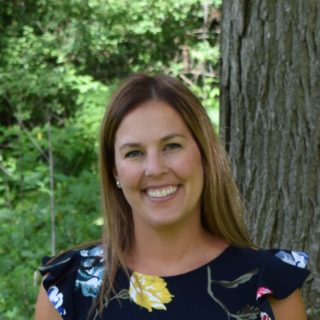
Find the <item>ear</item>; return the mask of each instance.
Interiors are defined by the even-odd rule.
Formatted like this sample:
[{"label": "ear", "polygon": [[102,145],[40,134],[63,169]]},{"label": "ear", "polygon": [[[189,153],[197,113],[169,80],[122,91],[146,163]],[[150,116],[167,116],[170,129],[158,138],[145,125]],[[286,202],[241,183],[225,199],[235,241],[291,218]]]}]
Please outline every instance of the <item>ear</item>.
[{"label": "ear", "polygon": [[113,173],[113,174],[115,181],[115,185],[116,183],[117,188],[121,189],[122,188],[121,185],[120,181],[119,181],[117,172],[114,168]]},{"label": "ear", "polygon": [[118,180],[118,176],[116,168],[114,167],[113,171],[113,175],[116,181]]}]

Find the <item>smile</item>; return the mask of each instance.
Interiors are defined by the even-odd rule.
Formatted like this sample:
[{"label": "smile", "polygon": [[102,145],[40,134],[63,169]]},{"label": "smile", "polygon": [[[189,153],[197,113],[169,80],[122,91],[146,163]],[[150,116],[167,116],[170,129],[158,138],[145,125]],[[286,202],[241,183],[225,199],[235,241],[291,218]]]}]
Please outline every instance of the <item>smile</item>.
[{"label": "smile", "polygon": [[150,188],[146,190],[147,195],[153,198],[161,198],[166,197],[173,194],[177,191],[178,187],[176,186],[166,186],[168,187],[158,188]]}]

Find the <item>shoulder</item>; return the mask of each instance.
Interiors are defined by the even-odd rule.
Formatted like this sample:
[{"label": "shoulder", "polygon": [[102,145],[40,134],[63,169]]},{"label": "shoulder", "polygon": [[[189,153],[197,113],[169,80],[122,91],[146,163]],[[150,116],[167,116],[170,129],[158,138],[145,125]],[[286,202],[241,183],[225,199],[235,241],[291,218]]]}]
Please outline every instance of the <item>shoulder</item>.
[{"label": "shoulder", "polygon": [[284,294],[285,288],[297,288],[301,286],[306,278],[309,274],[309,272],[306,268],[308,261],[308,256],[305,252],[279,249],[266,249],[241,248],[231,247],[233,259],[236,259],[240,268],[256,268],[259,277],[258,281],[260,285],[268,284],[275,287],[280,288],[277,292],[279,298],[281,298]]},{"label": "shoulder", "polygon": [[[278,299],[282,299],[286,297],[296,289],[300,288],[303,284],[310,272],[306,268],[308,260],[308,255],[301,251],[297,251],[278,249],[258,249],[248,248],[230,247],[228,250],[227,259],[225,259],[223,267],[230,273],[234,273],[243,274],[249,271],[253,272],[256,275],[254,281],[256,282],[258,298],[266,293],[271,294]],[[236,264],[237,268],[233,268]]]},{"label": "shoulder", "polygon": [[43,287],[51,303],[63,319],[72,319],[71,315],[77,303],[90,304],[92,299],[98,295],[103,279],[104,262],[103,247],[99,244],[86,246],[69,250],[53,258],[44,257],[42,266],[38,269],[43,276]]},{"label": "shoulder", "polygon": [[259,263],[259,273],[258,286],[261,288],[269,288],[273,296],[278,299],[282,299],[290,295],[293,291],[302,286],[310,272],[306,268],[308,261],[308,256],[305,252],[280,249],[271,249],[267,250],[258,250],[257,254]]},{"label": "shoulder", "polygon": [[79,272],[86,272],[87,269],[100,268],[99,271],[103,266],[103,248],[101,244],[97,244],[93,245],[75,248],[64,252],[61,254],[52,258],[48,257],[44,257],[42,265],[39,268],[40,273],[44,276],[44,284],[46,289],[46,284],[54,285],[63,282],[65,278],[73,279],[73,275],[75,278]]},{"label": "shoulder", "polygon": [[242,283],[250,277],[252,286],[250,290],[254,291],[256,302],[259,308],[261,318],[266,319],[282,319],[283,310],[287,310],[289,306],[296,306],[296,313],[303,316],[291,319],[304,319],[303,315],[304,311],[303,304],[299,290],[310,273],[306,268],[308,260],[308,256],[305,252],[279,249],[267,249],[269,250],[260,249],[231,247],[229,250],[228,261],[229,269],[236,269],[240,275],[245,275],[236,279],[238,283]]},{"label": "shoulder", "polygon": [[245,248],[237,247],[231,247],[230,250],[232,253],[233,258],[238,259],[242,262],[251,262],[251,263],[261,267],[265,265],[273,265],[282,266],[287,268],[290,264],[295,270],[297,267],[305,270],[308,262],[308,254],[302,251],[297,251],[281,249],[262,249],[243,247]]}]

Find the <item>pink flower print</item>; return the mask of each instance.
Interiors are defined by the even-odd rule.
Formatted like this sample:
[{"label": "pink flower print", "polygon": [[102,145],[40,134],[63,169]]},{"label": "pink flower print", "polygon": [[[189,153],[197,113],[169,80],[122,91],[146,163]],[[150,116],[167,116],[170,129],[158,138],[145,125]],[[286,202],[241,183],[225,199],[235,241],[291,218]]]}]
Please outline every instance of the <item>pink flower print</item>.
[{"label": "pink flower print", "polygon": [[[259,287],[257,291],[256,299],[258,300],[259,299],[263,296],[268,294],[272,294],[273,293],[271,289],[263,287]],[[261,319],[263,319],[262,317]]]},{"label": "pink flower print", "polygon": [[260,315],[260,320],[272,320],[268,315],[267,313],[263,312],[261,312]]}]

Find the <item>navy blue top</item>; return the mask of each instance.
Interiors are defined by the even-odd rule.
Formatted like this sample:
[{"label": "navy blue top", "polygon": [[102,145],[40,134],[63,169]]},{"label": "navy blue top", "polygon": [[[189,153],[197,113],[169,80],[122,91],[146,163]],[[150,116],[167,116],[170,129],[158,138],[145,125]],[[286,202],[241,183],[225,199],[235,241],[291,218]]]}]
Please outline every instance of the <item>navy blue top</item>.
[{"label": "navy blue top", "polygon": [[[120,269],[116,278],[116,293],[106,300],[102,318],[94,311],[89,319],[132,320],[175,320],[179,319],[190,320],[198,319],[205,320],[213,319],[248,320],[275,320],[266,295],[272,295],[278,299],[285,298],[296,289],[301,287],[309,272],[305,268],[308,258],[306,254],[302,252],[279,250],[258,250],[229,246],[220,255],[210,262],[192,271],[175,276],[161,277],[154,275],[147,275],[136,272],[130,272],[130,278]],[[98,245],[80,250],[71,250],[54,259],[45,258],[40,271],[44,277],[43,284],[50,300],[63,319],[74,320],[86,320],[93,303],[98,295],[102,283],[104,270],[102,246]]]}]

